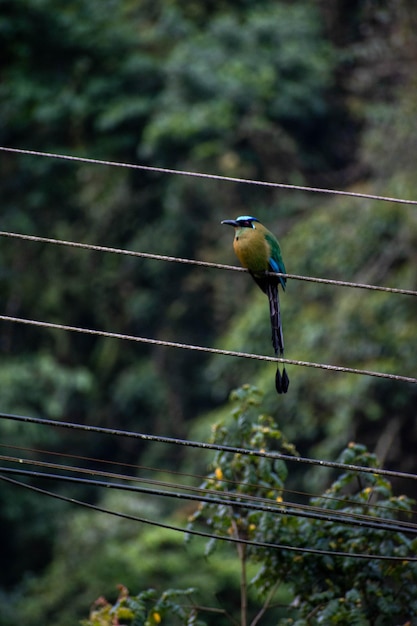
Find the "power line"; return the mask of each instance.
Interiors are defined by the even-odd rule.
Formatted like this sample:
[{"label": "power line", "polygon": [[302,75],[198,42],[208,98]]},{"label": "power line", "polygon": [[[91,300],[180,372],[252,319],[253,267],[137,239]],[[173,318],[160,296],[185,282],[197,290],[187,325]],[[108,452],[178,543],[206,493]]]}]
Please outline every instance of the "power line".
[{"label": "power line", "polygon": [[417,383],[417,378],[362,369],[290,359],[222,349],[155,339],[137,336],[72,326],[4,315],[0,315],[0,320],[8,322],[19,323],[44,328],[66,331],[134,342],[188,350],[220,355],[272,362],[277,362],[338,372],[365,375],[373,377],[398,381],[415,384]]},{"label": "power line", "polygon": [[[92,481],[65,476],[48,474],[22,470],[14,470],[6,468],[1,471],[41,478],[45,478],[55,480],[76,482],[93,486],[135,491],[149,495],[170,497],[203,501],[212,504],[224,505],[299,517],[306,517],[330,523],[343,523],[357,525],[386,531],[416,533],[416,524],[385,520],[381,522],[379,518],[343,511],[331,510],[316,506],[306,506],[283,502],[278,505],[271,506],[271,500],[237,493],[223,492],[199,488],[191,489],[195,495],[160,491],[133,487],[100,481]],[[47,467],[54,465],[56,469],[86,473],[136,482],[138,479],[82,468],[73,468],[56,464],[40,463],[35,463]],[[189,490],[189,486],[175,485],[161,481],[151,481],[143,478],[140,482],[164,486],[171,488]],[[378,473],[375,469],[352,466],[356,474],[362,469]],[[87,427],[82,429],[97,431],[97,427]],[[21,463],[22,459],[13,459],[8,460]],[[272,453],[272,457],[282,456]],[[291,456],[289,460],[299,460]],[[214,498],[202,494],[214,495]],[[253,452],[246,450],[247,455]],[[266,503],[266,507],[259,504]],[[343,464],[344,470],[348,467]],[[59,426],[63,423],[55,423]],[[29,459],[27,463],[32,463]]]},{"label": "power line", "polygon": [[[246,268],[224,264],[191,259],[130,250],[85,243],[71,241],[25,234],[6,231],[0,231],[0,236],[17,239],[63,246],[100,252],[109,253],[161,261],[178,263],[209,268],[248,273]],[[417,296],[417,291],[412,290],[359,283],[348,281],[344,281],[294,274],[272,272],[268,272],[269,275],[279,276],[302,281],[346,287],[380,291],[405,295]]]},{"label": "power line", "polygon": [[83,478],[74,476],[54,474],[39,471],[0,467],[0,474],[11,474],[39,479],[43,479],[94,487],[99,487],[142,494],[146,496],[156,496],[185,501],[196,501],[207,504],[219,506],[231,506],[232,508],[262,512],[281,515],[319,520],[323,522],[343,524],[365,528],[395,532],[401,532],[413,535],[417,534],[417,528],[416,524],[411,524],[366,516],[366,519],[360,518],[355,518],[346,512],[340,511],[338,516],[331,510],[323,509],[319,511],[310,509],[293,508],[292,504],[277,503],[268,499],[267,504],[253,501],[248,502],[238,494],[233,497],[226,491],[226,496],[220,492],[215,496],[202,493],[196,494],[191,494],[175,491],[166,491],[154,488],[140,487],[135,485]]},{"label": "power line", "polygon": [[[229,505],[249,509],[266,511],[289,515],[296,517],[307,517],[334,522],[349,523],[362,526],[368,526],[370,522],[372,528],[417,533],[417,524],[413,523],[383,518],[382,523],[378,517],[341,509],[330,509],[315,505],[295,503],[289,501],[277,500],[238,491],[220,490],[177,483],[92,469],[59,464],[36,460],[18,458],[7,455],[0,455],[0,460],[20,465],[26,465],[86,475],[108,479],[120,480],[174,490],[181,490],[195,495],[185,495],[183,499],[194,499],[212,504]],[[348,503],[341,500],[346,505],[356,508],[360,506],[377,508],[393,513],[392,508],[365,503],[352,502]],[[32,476],[59,479],[62,475],[51,475],[25,470],[25,476]],[[152,495],[169,496],[172,492],[159,492],[147,489],[131,488],[134,490]],[[118,484],[97,482],[93,486],[100,486],[118,488]],[[13,474],[13,469],[7,468],[0,468],[0,472],[5,471]],[[63,476],[63,480],[73,480],[68,474]],[[237,486],[249,486],[244,483],[236,481]],[[181,493],[174,493],[175,497],[182,498]],[[254,488],[265,488],[255,484]],[[21,469],[16,471],[21,474]],[[224,481],[218,480],[219,484]]]},{"label": "power line", "polygon": [[[26,150],[0,147],[0,150],[29,155],[61,159],[104,165],[123,167],[161,173],[212,179],[222,181],[312,192],[350,196],[367,199],[416,205],[417,201],[409,200],[359,193],[267,182],[178,170],[92,159]],[[389,374],[292,360],[280,359],[258,355],[213,349],[171,342],[165,342],[149,339],[74,327],[5,316],[0,316],[2,320],[77,332],[85,333],[140,342],[228,355],[270,361],[278,361],[292,364],[374,376],[399,380],[406,382],[417,383],[417,379]],[[11,233],[0,232],[0,235],[77,247],[106,252],[113,252],[162,260],[166,260],[203,266],[246,272],[243,268],[203,262],[138,252],[126,251],[99,246],[39,238]],[[377,555],[369,555],[334,552],[252,542],[229,537],[216,536],[205,533],[185,531],[191,534],[195,534],[252,545],[262,545],[266,547],[294,550],[305,553],[322,554],[328,554],[332,556],[349,556],[368,559],[372,558],[384,560],[402,560],[416,561],[417,557],[381,557]],[[417,295],[417,291],[390,288],[310,277],[286,274],[287,278],[302,280],[327,284],[376,290],[407,295]],[[0,477],[5,481],[55,497],[100,511],[175,530],[184,532],[184,530],[155,522],[114,512],[69,498],[14,481],[5,477]],[[40,477],[45,476],[51,479],[68,480],[95,484],[103,481],[90,481],[54,475],[49,475],[39,472],[32,472],[31,475]],[[404,526],[398,528],[385,522],[387,528],[383,525],[377,527],[385,530],[392,529],[404,532]],[[353,471],[371,471],[375,474],[379,472],[374,469],[353,467]],[[287,508],[294,505],[282,504],[282,513],[291,514]],[[118,488],[127,488],[126,484],[122,486],[108,483],[102,486]],[[156,495],[165,495],[173,498],[172,493],[157,492]],[[321,465],[327,465],[327,462],[317,461]],[[175,497],[184,497],[184,494],[175,494]],[[365,520],[357,523],[367,526]],[[291,457],[287,460],[295,461],[299,459]],[[141,490],[146,493],[151,493],[151,490]],[[321,519],[327,519],[309,515],[305,515]],[[25,471],[15,470],[21,474]],[[191,495],[186,499],[194,499]],[[396,475],[405,474],[395,472]],[[222,499],[222,503],[229,503]],[[72,471],[81,471],[80,468]],[[410,475],[406,477],[417,478]],[[207,499],[208,503],[213,499]]]},{"label": "power line", "polygon": [[[9,443],[0,443],[0,447],[21,451],[49,456],[53,456],[102,465],[111,465],[148,472],[168,474],[176,477],[197,479],[202,481],[215,480],[231,487],[238,487],[242,485],[255,490],[264,488],[264,486],[257,483],[250,482],[245,480],[244,482],[224,477],[218,479],[212,476],[174,470],[169,468],[152,467],[134,463],[127,463],[116,460],[85,456],[30,447],[14,445]],[[285,486],[271,486],[269,490],[282,494],[301,496],[308,498],[317,498],[321,500],[342,503],[347,506],[357,506],[357,502],[346,496],[340,497],[297,490],[290,489]],[[79,466],[68,466],[71,471],[103,475],[134,481],[165,484],[161,481],[155,481],[145,478],[140,478],[132,474],[117,474],[86,469]],[[4,460],[9,459],[19,464],[24,463],[59,468],[63,465],[36,461],[32,459],[17,457],[9,457],[1,454],[0,459]],[[380,510],[386,510],[390,512],[403,513],[404,509],[393,507],[390,503],[389,507],[373,502],[372,508]],[[181,483],[165,483],[166,486],[188,488],[190,487]],[[409,509],[408,514],[417,515],[417,510]],[[193,487],[194,490],[201,490],[201,487]],[[205,490],[209,492],[213,491],[217,494],[218,490]]]},{"label": "power line", "polygon": [[[209,480],[220,482],[231,487],[243,486],[257,490],[265,487],[257,483],[239,481],[224,477],[220,479],[210,476],[187,472],[182,472],[166,468],[158,468],[123,462],[110,459],[104,459],[96,457],[90,457],[23,446],[0,443],[1,447],[15,450],[52,456],[57,456],[96,464],[115,465],[130,469],[167,474],[184,478],[190,478],[205,481]],[[55,463],[49,463],[21,457],[11,457],[7,455],[0,455],[0,460],[6,460],[20,464],[32,464],[36,466],[49,467],[59,469],[68,469],[74,472],[87,473],[91,475],[99,475],[137,482],[155,484],[175,488],[183,488],[188,490],[218,493],[218,490],[206,489],[199,487],[191,487],[187,484],[173,483],[145,478],[140,478],[132,474],[124,474],[92,470],[78,466],[65,466]],[[321,500],[342,503],[346,506],[357,506],[357,502],[346,497],[339,497],[296,490],[290,489],[285,486],[270,486],[270,490],[282,494],[301,496],[308,498],[317,498]],[[372,502],[372,508],[384,511],[403,513],[403,509]],[[250,496],[246,494],[240,494],[239,497],[260,500],[265,499],[255,496]],[[410,509],[408,513],[417,516],[417,511]],[[292,505],[290,506],[309,506],[307,505]],[[309,505],[313,508],[324,508]],[[233,492],[228,491],[232,496]]]},{"label": "power line", "polygon": [[344,557],[372,560],[411,562],[417,561],[417,557],[411,555],[393,556],[333,551],[263,542],[229,536],[218,535],[192,529],[185,529],[164,523],[151,520],[128,514],[115,511],[52,492],[0,475],[0,479],[11,484],[43,494],[64,501],[82,506],[95,511],[113,515],[120,518],[147,524],[174,531],[205,538],[219,540],[237,544],[244,544],[249,546],[292,551],[297,553],[346,558]]},{"label": "power line", "polygon": [[136,164],[96,159],[84,157],[23,149],[0,146],[0,151],[26,155],[44,157],[93,164],[126,168],[165,174],[186,176],[234,183],[255,185],[267,187],[318,193],[338,195],[382,201],[413,205],[417,205],[417,200],[409,200],[386,196],[314,187],[280,183],[264,181],[235,177],[181,170]]},{"label": "power line", "polygon": [[[79,332],[135,341],[143,343],[150,343],[172,347],[208,352],[253,359],[275,361],[303,366],[372,376],[416,383],[417,379],[403,376],[365,370],[302,361],[298,360],[280,359],[273,357],[208,348],[201,346],[193,346],[176,342],[164,342],[147,338],[130,336],[121,334],[75,327],[6,316],[0,316],[3,321],[10,321],[70,331]],[[62,240],[1,231],[0,235],[33,241],[63,245],[98,251],[115,253],[174,262],[178,262],[215,268],[246,272],[246,269],[233,266],[168,256],[139,252]],[[409,295],[417,295],[417,291],[340,281],[290,274],[282,274],[278,273],[275,275],[296,279],[335,285],[384,291]],[[53,155],[49,153],[38,153],[29,151],[28,153],[43,156],[54,156],[66,158],[62,155]],[[20,150],[10,149],[10,151],[23,152]],[[67,157],[73,159],[76,157]]]},{"label": "power line", "polygon": [[113,436],[118,436],[147,441],[214,451],[218,451],[251,456],[256,456],[297,463],[324,467],[357,473],[366,473],[404,479],[417,480],[417,475],[408,473],[343,463],[318,459],[314,459],[275,452],[264,451],[204,442],[195,441],[123,430],[76,423],[64,421],[60,421],[0,412],[0,418],[7,419],[23,423],[30,423],[44,426],[71,429],[91,433],[98,433]]}]

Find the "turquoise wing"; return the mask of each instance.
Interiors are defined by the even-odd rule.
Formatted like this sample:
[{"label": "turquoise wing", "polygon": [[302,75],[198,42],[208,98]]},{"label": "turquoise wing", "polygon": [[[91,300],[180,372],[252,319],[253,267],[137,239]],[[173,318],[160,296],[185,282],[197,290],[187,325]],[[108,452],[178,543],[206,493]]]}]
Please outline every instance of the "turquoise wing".
[{"label": "turquoise wing", "polygon": [[[267,233],[265,237],[270,247],[269,267],[271,271],[282,273],[286,273],[285,265],[283,261],[280,247],[278,241],[272,233]],[[285,290],[286,282],[286,278],[283,277],[279,277],[279,281],[283,289]]]}]

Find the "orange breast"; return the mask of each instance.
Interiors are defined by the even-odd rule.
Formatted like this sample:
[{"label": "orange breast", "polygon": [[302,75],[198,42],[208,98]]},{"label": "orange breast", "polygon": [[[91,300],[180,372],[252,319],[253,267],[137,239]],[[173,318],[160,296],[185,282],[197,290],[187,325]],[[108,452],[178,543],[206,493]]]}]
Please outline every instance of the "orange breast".
[{"label": "orange breast", "polygon": [[242,266],[255,273],[260,273],[268,270],[268,264],[269,252],[268,245],[263,236],[254,230],[245,229],[243,230],[237,230],[235,236],[233,244],[234,250]]}]

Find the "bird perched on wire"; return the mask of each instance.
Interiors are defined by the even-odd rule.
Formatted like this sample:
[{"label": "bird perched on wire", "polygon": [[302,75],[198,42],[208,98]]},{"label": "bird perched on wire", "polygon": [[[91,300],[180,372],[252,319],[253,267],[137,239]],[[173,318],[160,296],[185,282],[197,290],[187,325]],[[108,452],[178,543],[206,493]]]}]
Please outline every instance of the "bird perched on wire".
[{"label": "bird perched on wire", "polygon": [[[284,344],[278,290],[278,284],[285,290],[286,278],[282,276],[270,276],[268,272],[286,273],[280,247],[277,238],[254,217],[250,216],[240,216],[233,220],[224,220],[220,223],[233,226],[235,230],[233,245],[234,250],[242,266],[248,269],[251,275],[261,289],[268,297],[269,301],[273,348],[277,356],[284,356]],[[289,379],[284,366],[282,376],[278,365],[276,376],[276,389],[279,394],[286,393],[289,385]]]}]

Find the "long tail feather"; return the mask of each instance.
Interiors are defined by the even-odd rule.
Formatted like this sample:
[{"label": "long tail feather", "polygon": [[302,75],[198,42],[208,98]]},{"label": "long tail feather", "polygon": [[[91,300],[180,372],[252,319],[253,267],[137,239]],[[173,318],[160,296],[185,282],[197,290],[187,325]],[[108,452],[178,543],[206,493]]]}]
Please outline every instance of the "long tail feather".
[{"label": "long tail feather", "polygon": [[[266,290],[268,296],[270,309],[270,314],[272,337],[272,344],[276,355],[281,356],[284,354],[284,343],[281,318],[278,290],[278,285],[275,283],[268,283]],[[282,376],[278,366],[275,381],[276,389],[278,394],[286,393],[289,386],[289,379],[285,367],[283,368]]]},{"label": "long tail feather", "polygon": [[267,287],[267,293],[269,301],[272,338],[272,344],[276,355],[282,356],[284,352],[284,344],[280,308],[277,284],[269,283]]},{"label": "long tail feather", "polygon": [[275,381],[276,389],[278,394],[286,393],[288,389],[289,385],[289,380],[285,367],[284,367],[282,375],[281,374],[278,366],[277,369]]}]

